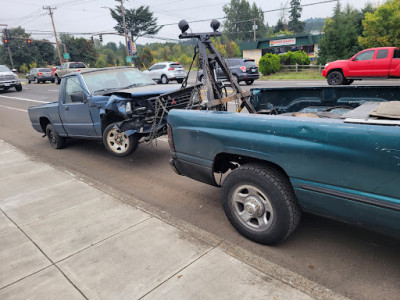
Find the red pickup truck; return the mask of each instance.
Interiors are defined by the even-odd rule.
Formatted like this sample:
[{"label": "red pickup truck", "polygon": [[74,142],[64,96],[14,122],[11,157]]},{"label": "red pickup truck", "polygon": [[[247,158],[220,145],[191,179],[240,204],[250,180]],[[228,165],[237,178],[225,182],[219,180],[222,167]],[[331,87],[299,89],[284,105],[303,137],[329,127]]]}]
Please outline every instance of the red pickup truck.
[{"label": "red pickup truck", "polygon": [[322,72],[322,76],[326,77],[329,85],[350,85],[354,80],[371,79],[400,78],[400,50],[396,47],[382,47],[380,48],[376,48],[366,49],[358,53],[348,60],[339,60],[332,62],[326,64]]}]

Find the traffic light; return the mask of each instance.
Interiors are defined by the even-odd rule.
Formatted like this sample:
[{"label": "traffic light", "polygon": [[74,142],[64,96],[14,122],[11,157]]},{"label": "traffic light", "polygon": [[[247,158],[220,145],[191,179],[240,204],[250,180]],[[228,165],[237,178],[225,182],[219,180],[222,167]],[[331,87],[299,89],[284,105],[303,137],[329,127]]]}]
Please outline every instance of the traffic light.
[{"label": "traffic light", "polygon": [[100,42],[104,42],[103,41],[102,35],[99,35],[99,38]]},{"label": "traffic light", "polygon": [[27,46],[30,47],[31,47],[32,43],[31,39],[26,39]]},{"label": "traffic light", "polygon": [[5,37],[7,40],[11,40],[11,31],[8,29],[4,29],[4,33]]},{"label": "traffic light", "polygon": [[3,43],[4,41],[4,46],[8,48],[9,46],[9,40],[6,38],[4,38]]}]

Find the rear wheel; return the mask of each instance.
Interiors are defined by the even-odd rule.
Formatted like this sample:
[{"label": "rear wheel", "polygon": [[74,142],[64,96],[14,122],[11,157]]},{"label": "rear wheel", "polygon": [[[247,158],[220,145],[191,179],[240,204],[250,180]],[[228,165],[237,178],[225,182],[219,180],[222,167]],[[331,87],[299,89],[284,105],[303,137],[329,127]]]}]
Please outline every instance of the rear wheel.
[{"label": "rear wheel", "polygon": [[27,82],[28,80],[28,84],[31,84],[31,81],[28,77]]},{"label": "rear wheel", "polygon": [[343,82],[344,78],[343,74],[339,71],[334,71],[330,73],[329,74],[327,77],[327,81],[329,85],[341,85]]},{"label": "rear wheel", "polygon": [[121,132],[115,125],[117,123],[112,123],[106,127],[103,133],[103,142],[107,150],[111,153],[116,156],[126,156],[130,154],[136,150],[138,146],[138,138],[136,134],[131,135],[127,136],[125,132]]},{"label": "rear wheel", "polygon": [[344,79],[343,81],[343,85],[349,85],[355,81],[352,79]]},{"label": "rear wheel", "polygon": [[62,137],[60,137],[57,131],[56,131],[51,123],[49,123],[46,127],[46,134],[50,143],[51,147],[55,149],[60,149],[65,147],[66,145],[66,139]]},{"label": "rear wheel", "polygon": [[15,87],[16,91],[20,92],[21,90],[22,92],[22,85],[18,85],[16,86]]},{"label": "rear wheel", "polygon": [[39,85],[40,81],[36,76],[35,81],[37,85],[38,83]]},{"label": "rear wheel", "polygon": [[168,84],[168,80],[169,81],[167,77],[168,76],[162,75],[161,78],[161,83],[164,84]]},{"label": "rear wheel", "polygon": [[230,173],[222,184],[222,202],[225,213],[232,225],[244,236],[256,242],[264,244],[275,244],[285,239],[294,231],[298,224],[301,216],[301,211],[292,187],[288,179],[279,171],[272,167],[250,163],[241,166]]},{"label": "rear wheel", "polygon": [[253,84],[254,80],[249,80],[245,81],[246,85],[250,85]]},{"label": "rear wheel", "polygon": [[233,75],[233,78],[237,81],[238,85],[240,81],[239,82],[239,77],[237,75]]},{"label": "rear wheel", "polygon": [[180,85],[182,83],[184,79],[177,79],[177,81]]}]

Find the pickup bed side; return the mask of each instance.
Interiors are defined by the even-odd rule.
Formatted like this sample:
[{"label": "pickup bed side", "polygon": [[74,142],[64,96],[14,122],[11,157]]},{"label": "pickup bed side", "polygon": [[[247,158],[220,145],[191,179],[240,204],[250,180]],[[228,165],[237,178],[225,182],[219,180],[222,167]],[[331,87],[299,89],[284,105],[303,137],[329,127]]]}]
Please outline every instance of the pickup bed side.
[{"label": "pickup bed side", "polygon": [[[298,117],[255,115],[243,115],[231,113],[211,112],[171,111],[169,117],[169,122],[172,132],[174,146],[172,163],[179,173],[200,181],[217,186],[222,184],[214,173],[225,173],[230,170],[234,170],[240,165],[255,163],[272,168],[288,179],[300,206],[304,210],[323,215],[340,220],[370,227],[397,236],[400,223],[400,193],[398,187],[400,172],[398,153],[400,146],[398,127],[355,124],[348,124],[339,119],[319,119]],[[370,216],[374,210],[374,217]]]}]

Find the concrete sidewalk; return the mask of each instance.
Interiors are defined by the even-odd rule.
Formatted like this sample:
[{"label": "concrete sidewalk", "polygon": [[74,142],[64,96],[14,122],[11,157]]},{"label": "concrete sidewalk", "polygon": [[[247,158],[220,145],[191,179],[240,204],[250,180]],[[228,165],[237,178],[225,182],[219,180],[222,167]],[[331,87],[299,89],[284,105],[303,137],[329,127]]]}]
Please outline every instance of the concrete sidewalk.
[{"label": "concrete sidewalk", "polygon": [[[279,276],[283,271],[278,267],[274,267],[274,274],[249,265],[228,254],[228,246],[206,241],[163,221],[160,217],[127,204],[117,198],[78,179],[72,174],[58,170],[42,162],[32,160],[17,149],[0,140],[0,299],[249,299],[253,298],[268,299],[337,299],[342,297],[299,276],[291,275],[293,279],[280,280]],[[297,281],[291,285],[283,282]]]}]

